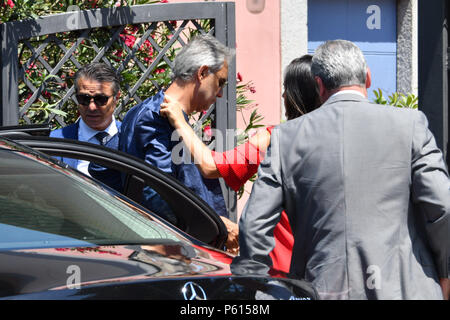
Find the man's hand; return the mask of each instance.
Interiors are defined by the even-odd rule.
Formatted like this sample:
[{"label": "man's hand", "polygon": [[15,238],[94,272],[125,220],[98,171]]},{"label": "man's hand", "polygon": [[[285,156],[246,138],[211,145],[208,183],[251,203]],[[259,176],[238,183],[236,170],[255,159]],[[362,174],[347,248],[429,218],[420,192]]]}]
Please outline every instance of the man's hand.
[{"label": "man's hand", "polygon": [[440,283],[442,290],[444,298],[444,300],[449,300],[450,298],[450,279],[448,278],[440,278]]},{"label": "man's hand", "polygon": [[238,224],[235,223],[228,219],[224,217],[221,217],[227,229],[228,233],[228,237],[226,243],[227,252],[237,255],[239,252],[239,233]]}]

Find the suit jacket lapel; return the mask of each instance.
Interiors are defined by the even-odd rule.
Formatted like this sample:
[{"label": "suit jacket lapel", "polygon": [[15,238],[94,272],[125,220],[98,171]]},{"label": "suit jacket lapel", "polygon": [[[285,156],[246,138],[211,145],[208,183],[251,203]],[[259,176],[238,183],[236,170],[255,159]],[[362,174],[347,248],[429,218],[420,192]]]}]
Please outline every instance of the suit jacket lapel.
[{"label": "suit jacket lapel", "polygon": [[[79,123],[78,121],[71,125],[67,126],[63,128],[62,129],[62,134],[65,139],[69,139],[78,140],[78,135]],[[62,158],[62,161],[69,165],[71,167],[76,169],[77,167],[78,161],[77,159],[67,158]]]},{"label": "suit jacket lapel", "polygon": [[78,140],[78,135],[79,123],[78,121],[73,124],[62,128],[62,134],[65,139],[69,139]]}]

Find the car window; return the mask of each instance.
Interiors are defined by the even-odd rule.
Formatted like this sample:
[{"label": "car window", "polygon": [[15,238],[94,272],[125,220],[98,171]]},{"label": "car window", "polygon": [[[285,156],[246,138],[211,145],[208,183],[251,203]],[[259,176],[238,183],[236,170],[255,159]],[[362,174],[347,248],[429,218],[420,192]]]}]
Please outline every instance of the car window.
[{"label": "car window", "polygon": [[[8,150],[0,150],[0,219],[1,228],[0,241],[8,240],[10,248],[28,246],[47,246],[49,241],[55,242],[62,241],[66,246],[71,238],[75,246],[81,241],[102,245],[129,243],[148,243],[155,239],[164,239],[180,241],[181,236],[164,226],[130,203],[113,194],[105,188],[100,187],[89,179],[41,159],[40,162],[30,154]],[[36,232],[53,236],[38,237]],[[22,230],[22,237],[16,234]],[[14,230],[15,237],[10,236]]]},{"label": "car window", "polygon": [[128,197],[174,225],[179,225],[176,213],[174,213],[169,203],[165,201],[163,196],[156,190],[148,186],[139,178],[135,176],[128,176],[121,172],[101,165],[92,160],[89,165],[88,170],[90,176],[107,185],[119,192],[124,194]]},{"label": "car window", "polygon": [[[227,230],[222,220],[207,203],[197,196],[193,192],[171,176],[151,166],[147,163],[122,152],[91,144],[74,140],[44,137],[19,137],[16,141],[20,143],[16,148],[23,150],[24,144],[53,158],[44,158],[53,163],[53,159],[59,160],[67,158],[90,161],[89,174],[105,188],[104,184],[117,191],[120,196],[125,198],[129,202],[140,204],[140,208],[177,228],[197,239],[217,248],[222,248],[227,238]],[[149,197],[143,192],[151,188],[158,197]],[[59,164],[66,168],[74,166],[70,164],[56,161],[54,165]],[[81,174],[76,176],[92,181],[85,176]],[[92,172],[91,165],[97,167]],[[8,147],[14,147],[11,143]],[[70,173],[74,171],[66,170]]]}]

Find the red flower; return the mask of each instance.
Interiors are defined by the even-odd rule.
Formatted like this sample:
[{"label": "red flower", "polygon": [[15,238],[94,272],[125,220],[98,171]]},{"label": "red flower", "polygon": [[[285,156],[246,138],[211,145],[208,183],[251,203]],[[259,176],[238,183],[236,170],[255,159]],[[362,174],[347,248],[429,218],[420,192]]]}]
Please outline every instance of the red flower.
[{"label": "red flower", "polygon": [[133,26],[132,29],[133,30],[130,30],[131,33],[136,34],[138,32],[139,28],[137,26]]},{"label": "red flower", "polygon": [[37,69],[37,67],[35,63],[30,63],[29,68],[25,71],[27,74],[31,74],[32,70],[33,69]]},{"label": "red flower", "polygon": [[210,140],[212,136],[212,132],[211,127],[210,125],[206,125],[204,128],[204,133],[207,140]]},{"label": "red flower", "polygon": [[168,3],[168,0],[160,0],[160,3]]},{"label": "red flower", "polygon": [[145,40],[143,44],[142,44],[140,48],[141,52],[143,50],[149,49],[148,50],[147,54],[151,56],[153,53],[153,48],[149,40]]},{"label": "red flower", "polygon": [[44,97],[47,99],[50,99],[51,97],[51,93],[45,90],[45,92],[44,90],[42,94],[43,96]]},{"label": "red flower", "polygon": [[242,76],[238,71],[237,76],[237,81],[239,82],[243,81],[243,77]]},{"label": "red flower", "polygon": [[120,36],[127,46],[131,48],[134,44],[136,40],[136,37],[132,35],[128,35],[120,34]]},{"label": "red flower", "polygon": [[121,49],[117,50],[116,51],[114,54],[118,57],[119,57],[119,58],[123,56],[123,50]]},{"label": "red flower", "polygon": [[30,92],[27,97],[24,101],[25,104],[28,102],[32,95]]},{"label": "red flower", "polygon": [[94,8],[98,5],[97,4],[98,0],[90,0],[87,2],[91,2],[91,7]]},{"label": "red flower", "polygon": [[12,0],[8,0],[7,3],[7,5],[11,8],[13,8],[15,5],[13,1]]},{"label": "red flower", "polygon": [[148,48],[152,48],[152,46],[149,40],[145,40],[143,46],[147,47]]}]

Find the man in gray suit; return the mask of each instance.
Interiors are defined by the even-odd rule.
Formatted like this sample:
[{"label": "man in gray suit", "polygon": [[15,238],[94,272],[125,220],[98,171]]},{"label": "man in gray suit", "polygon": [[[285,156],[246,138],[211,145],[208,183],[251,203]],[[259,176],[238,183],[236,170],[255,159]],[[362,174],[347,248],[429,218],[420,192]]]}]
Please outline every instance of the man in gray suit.
[{"label": "man in gray suit", "polygon": [[450,243],[449,234],[450,196],[450,180],[442,156],[429,129],[426,117],[420,111],[373,104],[367,100],[367,90],[370,86],[371,76],[362,53],[352,42],[341,40],[324,42],[315,52],[312,67],[323,105],[315,111],[280,125],[272,133],[271,144],[265,159],[260,166],[247,207],[240,219],[240,255],[232,262],[232,271],[236,274],[251,273],[266,274],[272,263],[269,254],[274,247],[273,230],[284,208],[288,216],[295,240],[290,271],[291,275],[312,282],[322,299],[441,299],[448,294],[448,287]]}]

